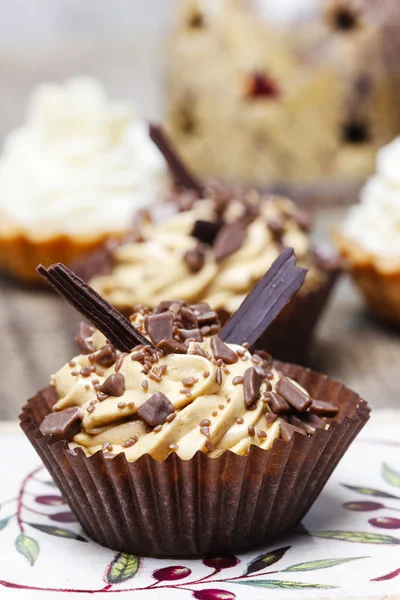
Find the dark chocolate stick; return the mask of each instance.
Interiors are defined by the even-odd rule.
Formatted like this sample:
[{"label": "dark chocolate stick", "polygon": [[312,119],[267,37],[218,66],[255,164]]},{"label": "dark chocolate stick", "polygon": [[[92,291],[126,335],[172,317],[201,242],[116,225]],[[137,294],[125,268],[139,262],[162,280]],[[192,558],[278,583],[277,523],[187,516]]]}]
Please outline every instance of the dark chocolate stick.
[{"label": "dark chocolate stick", "polygon": [[128,352],[140,344],[147,345],[151,343],[116,309],[60,262],[46,269],[42,264],[37,267],[37,271],[50,285],[60,295],[65,299],[90,322],[103,333],[110,342],[123,352]]},{"label": "dark chocolate stick", "polygon": [[202,183],[188,168],[184,163],[162,127],[151,123],[149,126],[149,134],[151,139],[158,148],[164,157],[177,184],[187,189],[192,189],[198,192],[201,197],[204,192],[204,187]]},{"label": "dark chocolate stick", "polygon": [[261,280],[247,296],[239,308],[232,316],[219,333],[219,337],[226,342],[231,343],[242,344],[246,342],[251,346],[258,340],[302,285],[308,269],[296,267],[293,248],[287,248],[281,253]]}]

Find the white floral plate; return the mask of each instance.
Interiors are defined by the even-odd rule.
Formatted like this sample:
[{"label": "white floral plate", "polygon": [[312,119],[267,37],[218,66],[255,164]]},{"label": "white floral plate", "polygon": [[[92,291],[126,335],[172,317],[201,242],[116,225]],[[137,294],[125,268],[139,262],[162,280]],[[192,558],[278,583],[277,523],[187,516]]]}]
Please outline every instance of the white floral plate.
[{"label": "white floral plate", "polygon": [[0,600],[13,598],[49,600],[68,598],[94,598],[111,600],[125,597],[153,600],[233,600],[333,598],[393,598],[396,592],[400,594],[400,419],[387,425],[375,424],[373,418],[351,447],[311,510],[297,531],[258,551],[237,556],[216,557],[203,560],[158,560],[115,553],[92,542],[80,527],[33,450],[21,434],[0,432]]}]

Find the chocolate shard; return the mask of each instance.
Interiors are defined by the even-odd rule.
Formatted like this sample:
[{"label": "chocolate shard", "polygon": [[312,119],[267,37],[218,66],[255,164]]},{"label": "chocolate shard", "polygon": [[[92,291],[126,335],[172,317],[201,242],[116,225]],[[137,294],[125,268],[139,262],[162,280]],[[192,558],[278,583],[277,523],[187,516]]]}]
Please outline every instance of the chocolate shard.
[{"label": "chocolate shard", "polygon": [[46,269],[42,264],[37,267],[37,271],[59,295],[63,297],[91,323],[102,332],[109,341],[121,351],[128,352],[138,345],[148,345],[149,341],[116,309],[64,265],[59,262]]},{"label": "chocolate shard", "polygon": [[67,441],[71,440],[80,430],[82,417],[82,412],[80,407],[72,407],[56,412],[52,412],[45,417],[40,427],[40,432],[45,436],[50,436],[52,439],[57,440],[65,439]]},{"label": "chocolate shard", "polygon": [[107,394],[108,396],[119,397],[123,395],[125,391],[125,379],[123,374],[117,373],[118,374],[113,374],[108,377],[99,388],[99,391],[104,394]]},{"label": "chocolate shard", "polygon": [[196,316],[194,312],[191,307],[183,306],[180,311],[180,315],[182,319],[183,325],[185,329],[198,329],[199,327],[198,321]]},{"label": "chocolate shard", "polygon": [[313,400],[310,408],[310,412],[316,415],[321,416],[328,418],[331,418],[337,415],[339,411],[338,407],[330,403],[322,401],[317,400]]},{"label": "chocolate shard", "polygon": [[201,242],[208,245],[212,246],[213,245],[218,234],[223,225],[223,221],[217,221],[197,220],[194,224],[193,228],[191,232],[191,236],[197,238]]},{"label": "chocolate shard", "polygon": [[259,339],[302,285],[308,269],[295,267],[295,256],[292,248],[287,248],[279,256],[261,280],[248,295],[239,308],[224,326],[219,334],[220,338],[225,342],[241,344],[247,342],[251,347]]},{"label": "chocolate shard", "polygon": [[276,391],[295,409],[300,412],[304,412],[310,407],[312,403],[312,399],[295,385],[288,379],[282,375],[276,386]]},{"label": "chocolate shard", "polygon": [[166,355],[174,353],[179,354],[187,354],[187,347],[183,344],[180,343],[173,339],[164,339],[157,344],[157,347]]},{"label": "chocolate shard", "polygon": [[270,391],[265,394],[265,398],[269,407],[273,413],[278,415],[286,413],[290,411],[290,405],[278,394],[274,392]]},{"label": "chocolate shard", "polygon": [[149,134],[152,141],[153,141],[164,157],[167,163],[176,183],[181,187],[194,190],[201,196],[203,195],[204,187],[200,180],[195,175],[191,173],[187,166],[183,162],[175,148],[165,132],[161,126],[154,124],[150,124],[149,129]]},{"label": "chocolate shard", "polygon": [[144,323],[145,328],[153,343],[156,345],[163,339],[171,339],[173,336],[173,328],[174,320],[173,315],[169,310],[160,314],[146,316]]},{"label": "chocolate shard", "polygon": [[304,430],[307,435],[314,435],[317,428],[324,428],[326,423],[316,415],[311,414],[307,412],[300,416],[292,415],[289,416],[289,423],[299,428]]},{"label": "chocolate shard", "polygon": [[259,396],[259,392],[261,385],[261,379],[259,375],[254,367],[251,367],[246,370],[244,374],[243,389],[244,400],[246,407],[250,406],[257,400]]},{"label": "chocolate shard", "polygon": [[286,441],[290,441],[292,438],[295,432],[296,432],[302,435],[306,435],[306,434],[304,430],[289,423],[285,421],[281,421],[280,426],[280,434],[283,440]]},{"label": "chocolate shard", "polygon": [[161,425],[165,423],[168,416],[175,411],[173,404],[170,401],[162,392],[156,392],[138,409],[138,414],[148,425],[153,426]]},{"label": "chocolate shard", "polygon": [[94,362],[99,365],[108,368],[112,366],[117,360],[117,355],[115,347],[111,344],[105,344],[94,356]]},{"label": "chocolate shard", "polygon": [[216,335],[212,337],[211,342],[210,341],[212,351],[216,359],[222,359],[225,364],[232,364],[238,362],[238,355],[231,349]]},{"label": "chocolate shard", "polygon": [[219,262],[234,254],[242,246],[247,234],[247,229],[242,222],[238,221],[225,224],[220,230],[217,235],[213,247],[214,261]]},{"label": "chocolate shard", "polygon": [[79,328],[77,335],[75,336],[74,340],[81,354],[89,354],[95,351],[95,348],[93,344],[89,339],[94,333],[95,329],[87,323],[81,322]]}]

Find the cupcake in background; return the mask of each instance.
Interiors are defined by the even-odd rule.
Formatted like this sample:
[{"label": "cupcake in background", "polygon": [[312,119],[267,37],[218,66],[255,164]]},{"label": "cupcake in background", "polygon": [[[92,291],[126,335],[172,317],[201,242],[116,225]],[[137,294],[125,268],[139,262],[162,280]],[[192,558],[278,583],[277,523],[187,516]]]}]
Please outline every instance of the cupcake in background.
[{"label": "cupcake in background", "polygon": [[160,200],[168,183],[168,173],[164,159],[149,138],[147,124],[138,117],[131,103],[110,100],[100,82],[90,77],[78,77],[61,84],[42,84],[34,91],[30,100],[25,123],[7,136],[0,160],[0,268],[26,280],[38,279],[35,268],[38,262],[49,263],[58,260],[69,263],[104,243],[107,238],[124,235],[130,225],[135,210]]},{"label": "cupcake in background", "polygon": [[378,315],[391,322],[400,324],[400,136],[377,152],[376,173],[369,180],[362,191],[360,204],[351,209],[345,222],[336,236],[338,245],[354,281],[362,292],[368,304]]}]

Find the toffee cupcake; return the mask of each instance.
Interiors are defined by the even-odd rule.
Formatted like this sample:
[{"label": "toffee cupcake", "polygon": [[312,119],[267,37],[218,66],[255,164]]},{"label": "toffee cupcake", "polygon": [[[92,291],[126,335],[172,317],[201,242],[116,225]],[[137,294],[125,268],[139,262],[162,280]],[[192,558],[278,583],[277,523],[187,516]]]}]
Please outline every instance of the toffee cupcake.
[{"label": "toffee cupcake", "polygon": [[294,267],[293,253],[285,250],[230,322],[221,329],[217,314],[205,303],[190,305],[182,301],[162,301],[153,311],[138,306],[128,321],[62,265],[40,270],[47,280],[102,331],[84,325],[77,338],[80,353],[52,377],[51,385],[29,400],[20,417],[22,427],[88,534],[100,543],[123,552],[155,556],[199,556],[209,553],[237,552],[267,542],[294,527],[304,517],[350,443],[368,419],[369,407],[353,392],[326,377],[303,368],[273,361],[269,354],[250,351],[253,339],[268,325],[304,280],[304,270]]},{"label": "toffee cupcake", "polygon": [[400,324],[400,180],[398,164],[400,156],[400,137],[378,151],[376,173],[367,183],[361,193],[361,203],[350,210],[346,220],[336,236],[339,249],[346,263],[353,280],[360,290],[371,309],[386,320],[396,324]]},{"label": "toffee cupcake", "polygon": [[64,85],[46,84],[37,87],[31,98],[25,123],[7,136],[0,159],[0,268],[25,280],[37,279],[35,268],[38,262],[50,263],[57,260],[70,263],[103,244],[109,237],[121,237],[128,231],[134,210],[160,200],[169,181],[165,162],[157,149],[149,139],[146,124],[139,119],[129,103],[111,102],[99,82],[95,79],[82,77],[69,80]]}]

